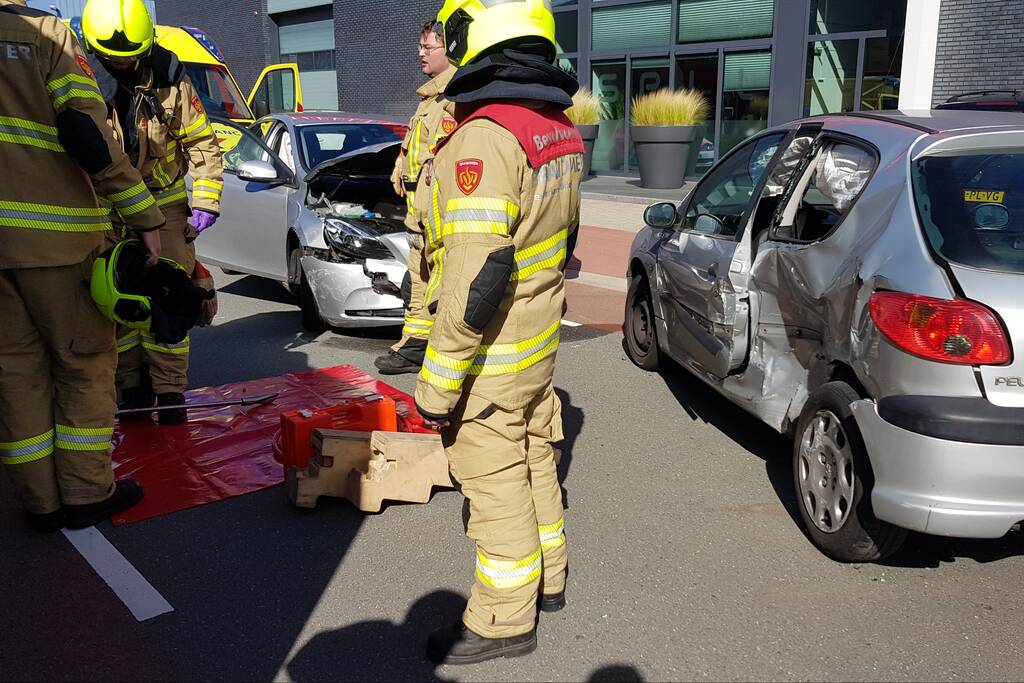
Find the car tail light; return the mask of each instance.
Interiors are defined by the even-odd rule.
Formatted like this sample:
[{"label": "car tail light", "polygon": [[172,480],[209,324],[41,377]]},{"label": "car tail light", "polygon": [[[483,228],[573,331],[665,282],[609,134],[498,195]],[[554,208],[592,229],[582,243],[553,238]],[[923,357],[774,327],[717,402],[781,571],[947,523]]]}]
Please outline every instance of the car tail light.
[{"label": "car tail light", "polygon": [[911,354],[930,360],[947,363],[969,365],[1004,365],[1010,362],[1011,354],[1008,339],[995,313],[979,303],[962,299],[948,300],[897,292],[876,292],[871,297],[869,306],[872,319],[885,336],[899,348]]}]

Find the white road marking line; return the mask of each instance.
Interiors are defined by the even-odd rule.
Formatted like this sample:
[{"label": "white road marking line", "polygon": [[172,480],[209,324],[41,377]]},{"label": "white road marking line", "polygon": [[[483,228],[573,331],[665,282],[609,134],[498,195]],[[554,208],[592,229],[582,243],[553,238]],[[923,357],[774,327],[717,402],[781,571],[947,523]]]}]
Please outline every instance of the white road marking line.
[{"label": "white road marking line", "polygon": [[561,322],[564,326],[573,328],[574,327],[580,327],[583,325],[580,323],[571,321],[564,319]]},{"label": "white road marking line", "polygon": [[66,530],[62,532],[96,572],[121,600],[139,622],[144,621],[175,610],[166,600],[111,543],[94,526],[83,530]]}]

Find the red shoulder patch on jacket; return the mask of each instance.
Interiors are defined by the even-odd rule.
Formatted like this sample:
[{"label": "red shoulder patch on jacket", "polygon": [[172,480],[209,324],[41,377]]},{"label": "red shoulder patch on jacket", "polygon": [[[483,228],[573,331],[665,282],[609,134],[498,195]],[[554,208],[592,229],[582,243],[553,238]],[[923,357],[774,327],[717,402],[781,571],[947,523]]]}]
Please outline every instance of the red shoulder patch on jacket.
[{"label": "red shoulder patch on jacket", "polygon": [[197,114],[203,114],[204,110],[203,106],[198,96],[194,95],[191,100],[191,105]]},{"label": "red shoulder patch on jacket", "polygon": [[84,55],[80,54],[76,54],[76,60],[83,73],[90,78],[95,79],[94,73],[87,59]]},{"label": "red shoulder patch on jacket", "polygon": [[442,118],[441,123],[442,130],[445,135],[450,135],[456,128],[458,124],[455,119],[447,115]]},{"label": "red shoulder patch on jacket", "polygon": [[[513,134],[517,139],[527,156],[529,164],[532,168],[537,168],[554,159],[571,154],[584,152],[583,142],[578,130],[569,120],[562,111],[553,106],[535,109],[518,105],[495,103],[481,107],[459,122],[459,128],[474,119],[486,118],[493,121]],[[439,151],[454,135],[450,135],[437,145]]]},{"label": "red shoulder patch on jacket", "polygon": [[466,195],[472,194],[477,188],[482,180],[483,168],[483,162],[479,159],[462,159],[457,162],[455,168],[456,178],[456,182],[460,190]]}]

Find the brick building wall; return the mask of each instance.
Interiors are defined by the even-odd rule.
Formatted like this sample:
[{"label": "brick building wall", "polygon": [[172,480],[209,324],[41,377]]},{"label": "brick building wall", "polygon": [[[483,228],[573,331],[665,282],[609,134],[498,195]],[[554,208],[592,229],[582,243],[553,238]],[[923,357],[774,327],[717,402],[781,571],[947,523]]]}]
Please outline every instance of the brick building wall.
[{"label": "brick building wall", "polygon": [[435,14],[441,5],[440,0],[349,0],[335,2],[336,48],[340,109],[355,112],[382,114],[404,118],[412,115],[418,101],[414,91],[426,81],[419,68],[419,59],[417,55],[418,31],[423,22]]},{"label": "brick building wall", "polygon": [[204,30],[214,41],[224,54],[232,73],[241,87],[243,97],[247,97],[251,88],[264,67],[272,61],[273,47],[271,40],[276,33],[276,29],[266,13],[266,0],[217,0],[211,3],[200,0],[156,0],[156,19],[158,23],[168,25],[190,25]]},{"label": "brick building wall", "polygon": [[937,46],[933,95],[933,103],[940,103],[957,94],[988,89],[1024,89],[1024,0],[942,0]]}]

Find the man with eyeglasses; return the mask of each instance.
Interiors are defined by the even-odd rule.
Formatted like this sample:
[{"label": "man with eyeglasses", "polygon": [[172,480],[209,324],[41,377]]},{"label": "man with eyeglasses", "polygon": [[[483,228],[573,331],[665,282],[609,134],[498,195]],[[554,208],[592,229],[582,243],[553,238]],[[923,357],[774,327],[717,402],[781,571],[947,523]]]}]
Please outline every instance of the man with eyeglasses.
[{"label": "man with eyeglasses", "polygon": [[387,375],[419,372],[423,360],[436,306],[436,293],[432,296],[426,291],[431,267],[424,256],[424,225],[429,225],[431,168],[435,146],[456,127],[453,107],[442,94],[457,70],[448,61],[441,34],[442,26],[432,19],[421,26],[418,52],[422,73],[431,79],[417,90],[421,101],[412,119],[391,179],[397,193],[406,198],[408,210],[406,221],[410,246],[407,281],[403,287],[406,308],[402,337],[388,353],[377,358],[375,364],[381,373]]}]

